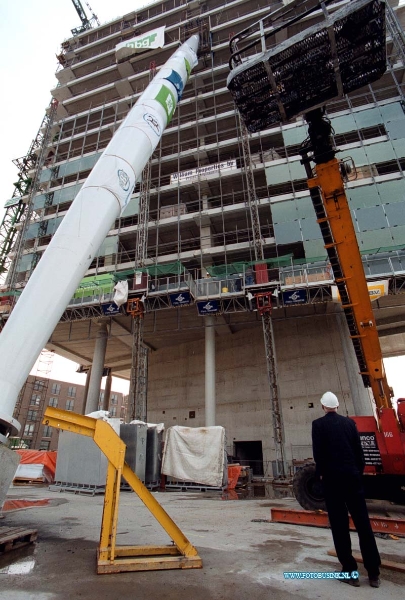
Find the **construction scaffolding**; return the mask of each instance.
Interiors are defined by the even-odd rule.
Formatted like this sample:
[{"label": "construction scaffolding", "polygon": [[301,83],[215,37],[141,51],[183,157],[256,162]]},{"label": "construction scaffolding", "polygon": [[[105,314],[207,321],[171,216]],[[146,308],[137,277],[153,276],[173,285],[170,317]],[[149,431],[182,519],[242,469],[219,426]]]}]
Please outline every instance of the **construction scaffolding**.
[{"label": "construction scaffolding", "polygon": [[[133,333],[132,356],[131,372],[129,396],[129,412],[131,418],[145,422],[147,421],[147,371],[148,349],[142,345],[143,339],[143,305],[140,299],[132,311],[133,321]],[[151,184],[152,155],[148,161],[143,171],[140,184],[139,203],[138,221],[136,237],[136,246],[134,266],[135,271],[144,268],[147,255],[149,216],[149,211]],[[151,82],[156,74],[156,62],[150,62],[149,81]]]},{"label": "construction scaffolding", "polygon": [[[281,403],[279,395],[276,354],[275,349],[273,325],[271,315],[272,305],[271,292],[256,292],[254,296],[257,308],[262,320],[266,362],[270,391],[270,397],[277,470],[280,477],[284,478],[287,474],[285,457],[284,438],[284,430]],[[240,128],[247,185],[247,199],[250,213],[255,261],[264,261],[264,241],[261,232],[258,208],[259,204],[255,189],[254,175],[247,127],[240,116]]]},{"label": "construction scaffolding", "polygon": [[56,113],[58,102],[53,99],[48,108],[35,138],[32,142],[27,154],[23,157],[12,161],[18,169],[18,180],[15,184],[14,191],[11,199],[7,201],[5,205],[6,211],[0,229],[0,281],[6,282],[9,287],[13,288],[15,284],[14,278],[16,267],[24,249],[24,233],[33,218],[33,199],[39,188],[39,179],[41,170],[47,157],[52,128]]},{"label": "construction scaffolding", "polygon": [[48,146],[51,139],[53,124],[55,119],[58,103],[54,98],[48,108],[36,137],[32,143],[26,156],[13,161],[19,170],[18,177],[13,196],[16,200],[8,208],[1,227],[0,239],[2,243],[0,257],[1,262],[0,271],[6,272],[6,284],[9,289],[14,289],[17,285],[16,276],[19,263],[26,250],[27,241],[25,235],[29,227],[34,224],[37,228],[38,235],[35,239],[34,245],[30,245],[32,257],[29,267],[25,273],[23,285],[27,282],[39,259],[41,254],[38,250],[38,241],[42,236],[45,212],[47,204],[39,211],[35,206],[34,199],[40,188],[41,171],[49,156],[49,150]]}]

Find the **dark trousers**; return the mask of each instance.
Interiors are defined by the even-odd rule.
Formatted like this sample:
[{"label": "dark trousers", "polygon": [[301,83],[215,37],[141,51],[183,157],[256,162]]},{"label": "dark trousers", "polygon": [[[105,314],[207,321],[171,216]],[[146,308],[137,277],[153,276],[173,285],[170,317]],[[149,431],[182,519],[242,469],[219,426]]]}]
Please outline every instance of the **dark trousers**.
[{"label": "dark trousers", "polygon": [[370,578],[376,578],[379,574],[380,558],[375,539],[371,526],[365,500],[361,477],[356,475],[323,476],[323,484],[325,495],[325,500],[334,543],[338,559],[341,563],[343,572],[357,571],[357,564],[352,554],[349,526],[349,512],[353,520],[359,539],[360,548],[365,568]]}]

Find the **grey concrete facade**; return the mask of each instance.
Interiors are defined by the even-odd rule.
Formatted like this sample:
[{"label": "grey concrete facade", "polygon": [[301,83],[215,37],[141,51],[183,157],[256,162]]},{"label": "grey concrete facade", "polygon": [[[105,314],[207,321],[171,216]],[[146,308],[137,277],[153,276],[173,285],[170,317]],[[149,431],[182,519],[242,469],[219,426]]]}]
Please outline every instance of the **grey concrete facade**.
[{"label": "grey concrete facade", "polygon": [[[340,398],[342,414],[357,414],[352,398],[349,379],[336,314],[282,320],[274,322],[280,392],[286,436],[285,440],[287,460],[307,458],[311,456],[311,421],[321,415],[319,399],[326,390],[333,390]],[[233,455],[233,442],[238,441],[262,441],[264,463],[274,460],[274,452],[269,390],[261,324],[259,320],[257,324],[232,334],[224,327],[217,327],[216,344],[216,424],[226,427],[228,452]],[[164,422],[167,427],[174,425],[204,427],[204,340],[167,347],[151,353],[149,364],[148,420],[152,422]],[[356,381],[360,391],[364,390],[359,374]],[[195,419],[189,419],[189,411],[195,411]],[[367,415],[372,413],[370,403]]]}]

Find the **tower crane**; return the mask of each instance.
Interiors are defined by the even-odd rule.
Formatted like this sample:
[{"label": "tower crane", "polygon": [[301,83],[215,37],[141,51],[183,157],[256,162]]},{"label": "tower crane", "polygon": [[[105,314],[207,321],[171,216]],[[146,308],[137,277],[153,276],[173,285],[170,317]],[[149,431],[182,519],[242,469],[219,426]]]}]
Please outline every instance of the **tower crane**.
[{"label": "tower crane", "polygon": [[92,15],[91,19],[88,18],[82,4],[80,0],[71,0],[77,13],[78,14],[82,24],[81,27],[75,28],[71,30],[71,31],[74,36],[92,28],[95,24],[99,26],[100,24],[98,18],[91,9],[90,5],[86,1],[86,5]]}]

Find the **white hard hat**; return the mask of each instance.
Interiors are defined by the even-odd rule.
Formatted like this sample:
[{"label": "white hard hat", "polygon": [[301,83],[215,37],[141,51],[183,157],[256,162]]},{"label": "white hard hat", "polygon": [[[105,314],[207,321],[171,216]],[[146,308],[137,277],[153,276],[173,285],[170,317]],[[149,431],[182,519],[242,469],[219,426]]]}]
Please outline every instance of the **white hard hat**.
[{"label": "white hard hat", "polygon": [[337,408],[339,405],[338,399],[337,399],[336,395],[329,391],[328,391],[323,394],[323,395],[320,400],[322,405],[328,408]]}]

